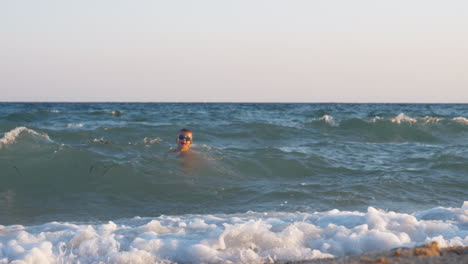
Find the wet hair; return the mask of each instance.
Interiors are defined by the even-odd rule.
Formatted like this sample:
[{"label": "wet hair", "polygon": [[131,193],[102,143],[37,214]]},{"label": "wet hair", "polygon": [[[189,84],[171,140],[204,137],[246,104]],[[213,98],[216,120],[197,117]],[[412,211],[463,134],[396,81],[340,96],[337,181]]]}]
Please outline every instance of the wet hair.
[{"label": "wet hair", "polygon": [[183,128],[179,130],[179,133],[183,132],[188,133],[192,133],[192,131],[188,129],[184,128]]}]

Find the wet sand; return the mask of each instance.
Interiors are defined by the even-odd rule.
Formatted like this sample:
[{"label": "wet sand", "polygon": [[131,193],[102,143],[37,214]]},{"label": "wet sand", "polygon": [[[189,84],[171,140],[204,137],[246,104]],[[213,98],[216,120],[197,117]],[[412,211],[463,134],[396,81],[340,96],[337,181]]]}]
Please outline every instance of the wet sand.
[{"label": "wet sand", "polygon": [[416,248],[400,248],[389,251],[379,252],[374,252],[353,256],[349,256],[330,259],[319,259],[307,261],[291,262],[285,262],[291,264],[355,264],[394,264],[392,263],[405,264],[468,264],[468,247],[454,247],[440,248],[436,242],[433,242]]}]

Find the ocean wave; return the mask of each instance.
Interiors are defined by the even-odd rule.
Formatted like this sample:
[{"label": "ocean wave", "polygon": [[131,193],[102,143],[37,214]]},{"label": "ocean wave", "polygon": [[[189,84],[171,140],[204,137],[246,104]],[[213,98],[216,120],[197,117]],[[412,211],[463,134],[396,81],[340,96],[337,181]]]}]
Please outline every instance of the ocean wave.
[{"label": "ocean wave", "polygon": [[[403,113],[401,113],[396,116],[389,118],[384,118],[380,116],[376,116],[368,120],[364,119],[356,119],[358,118],[337,120],[332,116],[327,114],[327,115],[322,116],[319,120],[323,121],[329,125],[334,126],[338,126],[343,122],[354,120],[360,120],[364,122],[373,124],[378,123],[383,123],[388,122],[400,125],[403,124],[437,124],[445,120],[444,118],[435,116],[426,116],[419,118],[411,117]],[[461,117],[456,117],[451,120],[455,121],[459,123],[468,124],[468,119]]]},{"label": "ocean wave", "polygon": [[439,117],[426,116],[422,118],[419,120],[425,123],[434,123],[432,124],[438,123],[443,120],[444,120],[443,118]]},{"label": "ocean wave", "polygon": [[390,119],[391,122],[394,123],[400,124],[404,122],[411,123],[416,123],[418,119],[412,118],[408,116],[403,113],[401,113],[395,117]]},{"label": "ocean wave", "polygon": [[28,127],[17,127],[13,129],[8,132],[7,131],[1,139],[0,137],[0,148],[1,148],[5,145],[11,144],[16,142],[16,141],[20,135],[25,133],[36,137],[42,138],[46,140],[50,141],[50,139],[48,135],[43,133],[36,132],[35,130],[27,128]]},{"label": "ocean wave", "polygon": [[[404,113],[401,113],[396,116],[391,118],[384,118],[380,116],[375,116],[369,120],[363,119],[358,119],[364,122],[373,123],[384,122],[388,121],[392,123],[399,124],[414,124],[418,123],[423,124],[437,124],[445,120],[444,118],[435,116],[426,116],[419,118],[410,117]],[[320,119],[331,125],[335,125],[341,123],[336,120],[330,115],[325,115]],[[464,124],[468,124],[468,119],[464,117],[457,117],[450,119],[456,122]],[[348,119],[345,119],[341,121],[348,121]]]},{"label": "ocean wave", "polygon": [[122,111],[117,110],[113,110],[112,112],[111,110],[111,113],[113,116],[117,116],[118,117],[124,114],[124,112]]},{"label": "ocean wave", "polygon": [[452,119],[453,121],[464,124],[468,124],[468,119],[464,117],[456,117]]},{"label": "ocean wave", "polygon": [[334,116],[329,115],[325,115],[321,117],[320,120],[321,120],[328,124],[332,126],[336,126],[336,123],[333,117]]},{"label": "ocean wave", "polygon": [[444,120],[445,119],[440,117],[434,116],[425,116],[421,118],[414,118],[409,116],[404,113],[401,113],[396,116],[392,118],[383,118],[379,116],[376,116],[369,121],[371,123],[390,121],[392,123],[398,124],[402,124],[406,123],[411,124],[419,123],[426,124],[436,124]]},{"label": "ocean wave", "polygon": [[371,119],[370,122],[373,123],[387,121],[387,120],[393,123],[400,124],[408,123],[409,124],[438,124],[442,122],[449,123],[452,121],[463,124],[468,124],[468,119],[464,117],[456,117],[449,119],[444,118],[436,116],[426,116],[419,118],[410,117],[404,113],[399,113],[396,117],[387,119],[377,116]]},{"label": "ocean wave", "polygon": [[153,218],[136,218],[100,223],[86,223],[52,222],[36,226],[0,226],[0,263],[19,261],[41,262],[126,263],[130,260],[134,263],[188,262],[193,263],[271,263],[279,261],[292,261],[358,254],[372,251],[387,250],[398,247],[411,247],[436,240],[441,247],[468,245],[468,201],[460,208],[449,208],[439,207],[411,214],[384,211],[371,207],[365,212],[332,210],[327,212],[299,213],[266,212],[262,213],[248,212],[243,214],[162,216]]},{"label": "ocean wave", "polygon": [[465,137],[468,132],[468,119],[461,117],[451,118],[428,115],[421,117],[416,117],[410,116],[404,113],[400,113],[394,117],[389,117],[375,116],[371,119],[361,118],[351,118],[335,117],[327,115],[318,120],[303,123],[307,127],[318,128],[321,130],[315,130],[323,135],[329,136],[330,135],[344,137],[358,141],[375,142],[443,142],[457,141]]}]

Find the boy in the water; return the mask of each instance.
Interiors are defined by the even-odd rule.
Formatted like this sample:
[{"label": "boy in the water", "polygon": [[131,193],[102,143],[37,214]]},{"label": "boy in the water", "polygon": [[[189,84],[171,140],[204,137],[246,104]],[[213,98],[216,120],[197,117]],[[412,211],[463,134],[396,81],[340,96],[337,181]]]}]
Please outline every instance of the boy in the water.
[{"label": "boy in the water", "polygon": [[182,128],[184,129],[179,130],[178,135],[176,139],[177,147],[173,152],[193,152],[190,150],[190,146],[191,146],[193,141],[193,137],[192,132],[188,129]]}]

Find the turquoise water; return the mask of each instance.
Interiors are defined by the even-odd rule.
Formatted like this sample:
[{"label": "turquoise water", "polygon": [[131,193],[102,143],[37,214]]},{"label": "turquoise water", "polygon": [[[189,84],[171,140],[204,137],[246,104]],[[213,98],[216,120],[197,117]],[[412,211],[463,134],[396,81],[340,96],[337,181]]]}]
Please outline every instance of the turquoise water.
[{"label": "turquoise water", "polygon": [[[0,136],[21,127],[27,128],[8,142],[0,143],[0,212],[0,223],[7,224],[98,219],[103,220],[139,216],[151,216],[196,213],[236,213],[250,211],[320,211],[333,209],[350,210],[364,210],[369,206],[407,212],[439,206],[458,206],[468,198],[468,119],[468,105],[372,104],[148,104],[126,103],[55,104],[51,103],[2,103],[0,107]],[[184,126],[194,131],[194,149],[200,154],[197,160],[186,161],[166,152],[175,145],[176,132]]]},{"label": "turquoise water", "polygon": [[[283,260],[289,260],[351,254],[415,244],[437,239],[448,245],[468,244],[468,203],[463,204],[468,198],[468,105],[442,104],[230,104],[62,103],[0,103],[0,263],[28,258],[39,259],[38,250],[55,261],[116,263],[137,249],[142,263],[166,261],[204,263],[266,261],[275,256]],[[184,127],[193,130],[195,157],[187,158],[168,152],[174,146],[177,131]],[[346,240],[335,228],[355,235],[360,241]],[[287,253],[273,248],[266,234],[270,234]],[[259,236],[238,237],[242,232]],[[288,239],[287,233],[296,239],[294,244]],[[85,251],[88,246],[102,251]],[[94,246],[87,245],[95,237]]]}]

